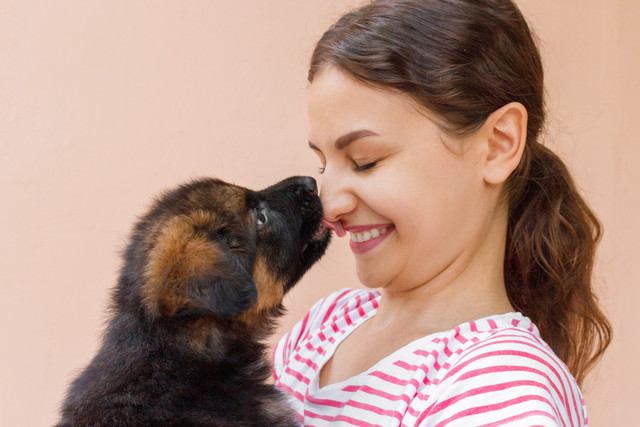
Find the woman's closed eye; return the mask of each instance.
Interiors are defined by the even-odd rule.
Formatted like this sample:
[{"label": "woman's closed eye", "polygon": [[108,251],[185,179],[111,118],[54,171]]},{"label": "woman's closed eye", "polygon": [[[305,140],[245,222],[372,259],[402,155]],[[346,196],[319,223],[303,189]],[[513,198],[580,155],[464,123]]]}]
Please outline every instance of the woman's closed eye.
[{"label": "woman's closed eye", "polygon": [[[378,161],[374,161],[376,162],[372,162],[361,165],[355,164],[355,171],[358,172],[362,172],[371,169],[377,165]],[[319,166],[318,173],[323,174],[325,170],[325,166],[321,166],[320,168]]]}]

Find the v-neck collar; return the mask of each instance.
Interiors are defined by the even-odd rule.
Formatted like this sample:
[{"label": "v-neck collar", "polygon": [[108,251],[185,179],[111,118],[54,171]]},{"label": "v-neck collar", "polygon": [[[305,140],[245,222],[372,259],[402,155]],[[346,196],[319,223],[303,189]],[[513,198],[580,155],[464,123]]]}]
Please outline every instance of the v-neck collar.
[{"label": "v-neck collar", "polygon": [[[363,316],[355,320],[336,335],[334,343],[320,359],[317,363],[317,368],[307,390],[307,395],[314,395],[328,393],[336,389],[339,389],[348,384],[357,385],[358,381],[367,377],[370,372],[377,370],[390,360],[395,360],[399,353],[411,352],[414,347],[419,347],[426,341],[430,341],[434,339],[439,335],[448,335],[452,330],[465,331],[477,331],[477,322],[485,320],[492,320],[497,328],[504,327],[512,327],[512,319],[524,320],[528,318],[521,313],[514,311],[495,314],[464,322],[448,330],[431,333],[413,340],[383,357],[367,369],[344,380],[326,385],[322,387],[319,387],[320,373],[325,365],[333,356],[340,344],[354,331],[366,321],[373,317],[377,313],[377,308],[368,312]],[[379,300],[379,296],[375,299]],[[530,323],[534,328],[534,324]]]}]

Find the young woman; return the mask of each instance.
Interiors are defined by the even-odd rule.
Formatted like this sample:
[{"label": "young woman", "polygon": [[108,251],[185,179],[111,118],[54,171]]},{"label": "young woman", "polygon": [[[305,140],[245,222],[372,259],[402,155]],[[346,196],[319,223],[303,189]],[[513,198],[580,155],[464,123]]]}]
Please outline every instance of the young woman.
[{"label": "young woman", "polygon": [[320,193],[327,223],[340,238],[348,233],[359,279],[367,289],[343,289],[317,301],[304,318],[279,340],[273,354],[275,384],[288,394],[304,426],[451,426],[504,425],[587,426],[587,413],[579,385],[610,342],[611,329],[591,289],[592,260],[602,231],[598,220],[579,194],[563,162],[537,140],[544,124],[543,66],[531,32],[518,7],[509,0],[382,0],[371,2],[341,17],[321,38],[313,53],[309,74],[310,146],[322,162]]}]

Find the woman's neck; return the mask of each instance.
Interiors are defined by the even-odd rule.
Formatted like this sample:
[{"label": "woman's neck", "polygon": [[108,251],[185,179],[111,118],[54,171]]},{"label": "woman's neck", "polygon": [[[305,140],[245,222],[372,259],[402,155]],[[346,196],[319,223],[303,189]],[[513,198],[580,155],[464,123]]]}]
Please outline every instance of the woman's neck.
[{"label": "woman's neck", "polygon": [[490,315],[514,311],[507,296],[504,279],[504,259],[506,224],[503,218],[497,217],[486,234],[480,240],[476,248],[468,247],[466,252],[461,253],[441,271],[425,282],[411,287],[396,282],[380,288],[382,295],[380,305],[370,325],[381,330],[400,330],[404,328],[415,328],[424,334],[451,329],[461,323]]}]

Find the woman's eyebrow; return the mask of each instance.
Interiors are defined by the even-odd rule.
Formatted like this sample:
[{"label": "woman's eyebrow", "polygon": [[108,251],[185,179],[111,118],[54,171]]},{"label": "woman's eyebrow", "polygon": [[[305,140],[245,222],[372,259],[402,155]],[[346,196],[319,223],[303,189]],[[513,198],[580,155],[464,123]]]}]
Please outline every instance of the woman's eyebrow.
[{"label": "woman's eyebrow", "polygon": [[[380,136],[377,133],[370,130],[364,129],[353,131],[340,137],[335,141],[334,145],[336,149],[341,150],[347,146],[354,141],[368,136]],[[317,151],[321,151],[317,146],[310,141],[308,141],[309,147]]]}]

